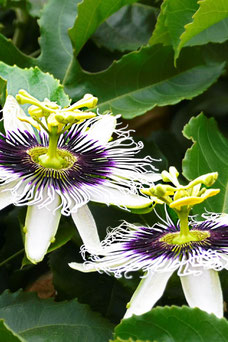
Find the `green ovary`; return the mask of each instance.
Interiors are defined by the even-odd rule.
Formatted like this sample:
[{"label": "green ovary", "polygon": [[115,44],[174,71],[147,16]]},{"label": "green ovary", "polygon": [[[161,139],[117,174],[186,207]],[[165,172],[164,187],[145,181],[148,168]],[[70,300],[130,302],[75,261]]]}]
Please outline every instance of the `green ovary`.
[{"label": "green ovary", "polygon": [[35,147],[31,149],[26,152],[31,156],[32,161],[46,168],[57,169],[55,170],[66,169],[72,167],[77,160],[77,158],[69,152],[65,150],[61,149],[57,149],[55,152],[55,156],[49,156],[48,151],[48,147]]},{"label": "green ovary", "polygon": [[161,242],[164,242],[171,245],[180,245],[187,244],[193,242],[200,242],[205,241],[209,236],[210,238],[210,234],[208,231],[204,231],[192,230],[193,231],[189,231],[188,234],[184,235],[180,233],[182,232],[172,233],[170,233],[166,235],[161,238],[160,239]]}]

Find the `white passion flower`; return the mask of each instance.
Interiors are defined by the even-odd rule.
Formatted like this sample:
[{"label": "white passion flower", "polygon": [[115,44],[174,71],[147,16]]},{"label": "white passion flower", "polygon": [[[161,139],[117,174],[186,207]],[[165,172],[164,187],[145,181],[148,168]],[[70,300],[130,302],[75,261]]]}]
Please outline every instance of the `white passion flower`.
[{"label": "white passion flower", "polygon": [[[116,128],[117,122],[116,118],[110,114],[97,116],[92,112],[79,110],[79,108],[91,108],[96,105],[97,99],[91,95],[87,94],[79,101],[67,108],[61,108],[57,104],[46,99],[42,103],[23,90],[20,90],[16,98],[9,95],[3,109],[5,135],[1,134],[0,145],[0,209],[12,204],[19,206],[28,206],[25,224],[25,249],[27,257],[31,262],[36,263],[42,260],[55,236],[59,223],[61,215],[71,215],[83,241],[89,250],[95,251],[99,249],[100,243],[95,222],[87,205],[89,201],[116,205],[123,208],[142,208],[150,206],[152,200],[138,194],[141,183],[149,184],[161,177],[154,172],[150,157],[140,158],[134,157],[142,148],[142,143],[135,143],[129,132],[122,129]],[[26,115],[19,104],[31,104]]]},{"label": "white passion flower", "polygon": [[[73,262],[68,265],[74,269],[84,272],[91,272],[96,271],[111,274],[118,278],[122,276],[129,277],[130,272],[141,270],[146,272],[127,307],[125,318],[131,317],[133,314],[140,315],[152,309],[152,308],[162,295],[170,277],[176,271],[180,278],[185,297],[190,307],[197,307],[209,313],[213,313],[220,318],[223,316],[223,297],[218,272],[223,269],[228,269],[228,215],[221,217],[215,215],[210,218],[200,222],[192,221],[189,224],[192,240],[185,243],[180,243],[174,242],[176,237],[180,234],[180,230],[179,221],[176,226],[167,215],[167,220],[150,227],[136,226],[125,222],[115,229],[108,233],[106,239],[102,242],[103,250],[97,255],[91,255],[88,261],[82,264]],[[88,255],[88,251],[86,247],[82,246],[81,251],[84,258]]]}]

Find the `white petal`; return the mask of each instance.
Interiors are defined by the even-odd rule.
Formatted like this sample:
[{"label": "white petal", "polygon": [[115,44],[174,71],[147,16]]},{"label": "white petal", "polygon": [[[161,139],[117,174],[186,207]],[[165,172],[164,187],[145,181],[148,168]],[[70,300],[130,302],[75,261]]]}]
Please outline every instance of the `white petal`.
[{"label": "white petal", "polygon": [[102,145],[106,145],[107,143],[110,139],[115,129],[116,125],[117,122],[115,117],[111,115],[106,114],[99,117],[99,118],[89,129],[87,133],[87,136],[91,139],[96,140]]},{"label": "white petal", "polygon": [[18,115],[22,117],[26,117],[26,115],[14,97],[10,95],[8,95],[4,106],[3,108],[3,112],[4,126],[5,132],[15,131],[16,132],[18,128],[21,131],[27,130],[31,133],[35,133],[34,132],[30,124],[23,122],[18,119],[17,118],[17,114]]},{"label": "white petal", "polygon": [[140,195],[133,194],[129,192],[112,188],[107,186],[99,186],[102,191],[98,192],[93,191],[90,196],[90,200],[95,202],[115,205],[117,206],[121,206],[134,209],[143,208],[145,208],[149,206],[153,203],[150,198],[145,197]]},{"label": "white petal", "polygon": [[202,270],[202,273],[199,275],[193,275],[181,276],[181,281],[184,293],[187,301],[190,307],[197,307],[202,310],[206,311],[208,313],[213,313],[219,318],[223,317],[223,299],[220,281],[219,279],[218,272],[213,270]]},{"label": "white petal", "polygon": [[72,262],[68,264],[71,268],[76,270],[79,271],[86,273],[93,272],[97,271],[97,270],[94,266],[94,264],[90,263],[92,264],[80,263]]},{"label": "white petal", "polygon": [[59,224],[61,213],[60,209],[55,210],[59,205],[59,198],[57,198],[49,205],[48,209],[45,207],[38,209],[37,205],[33,205],[28,207],[27,212],[25,223],[25,247],[26,255],[29,260],[34,263],[41,261],[44,257],[46,253],[48,248],[55,236]]},{"label": "white petal", "polygon": [[155,303],[159,300],[163,293],[166,287],[168,281],[173,272],[158,272],[154,273],[149,273],[146,278],[143,278],[140,283],[127,306],[127,310],[124,318],[130,318],[133,314],[137,315],[141,315],[151,310]]},{"label": "white petal", "polygon": [[87,249],[91,252],[95,253],[100,250],[101,246],[99,237],[95,221],[91,212],[87,205],[84,205],[77,210],[77,212],[72,213],[72,217],[75,224],[78,230],[83,242],[85,245],[86,249]]},{"label": "white petal", "polygon": [[15,182],[11,182],[13,183],[9,183],[8,184],[4,186],[4,185],[0,187],[0,210],[1,210],[9,205],[13,203],[13,197],[10,191],[3,191],[7,188],[10,188],[11,186],[11,184],[15,185]]}]

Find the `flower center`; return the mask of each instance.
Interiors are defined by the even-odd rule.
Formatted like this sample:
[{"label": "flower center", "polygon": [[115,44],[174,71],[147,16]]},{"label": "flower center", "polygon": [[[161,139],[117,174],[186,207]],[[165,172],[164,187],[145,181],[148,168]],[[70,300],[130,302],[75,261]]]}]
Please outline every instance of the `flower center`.
[{"label": "flower center", "polygon": [[[77,161],[77,160],[76,156],[72,155],[69,151],[62,149],[57,148],[56,153],[58,158],[58,162],[60,159],[61,163],[61,167],[55,167],[55,169],[68,169],[72,167]],[[40,165],[44,166],[40,161],[40,160],[42,157],[47,155],[48,147],[35,147],[33,148],[28,150],[27,152],[30,156],[33,162]],[[54,168],[51,166],[46,166],[45,164],[45,167],[50,168]],[[52,162],[53,164],[53,159]]]},{"label": "flower center", "polygon": [[200,242],[204,241],[208,238],[210,237],[210,232],[206,231],[192,230],[186,235],[181,234],[181,232],[169,233],[165,235],[159,239],[160,242],[164,242],[169,245],[184,245],[189,244],[189,245],[193,242]]}]

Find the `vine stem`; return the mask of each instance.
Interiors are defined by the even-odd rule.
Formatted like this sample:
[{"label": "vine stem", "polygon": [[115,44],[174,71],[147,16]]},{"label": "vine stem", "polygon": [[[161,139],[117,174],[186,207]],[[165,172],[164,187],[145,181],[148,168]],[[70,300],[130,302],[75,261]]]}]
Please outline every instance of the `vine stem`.
[{"label": "vine stem", "polygon": [[6,259],[0,263],[0,267],[7,263],[9,261],[13,259],[24,252],[24,248],[20,250]]}]

